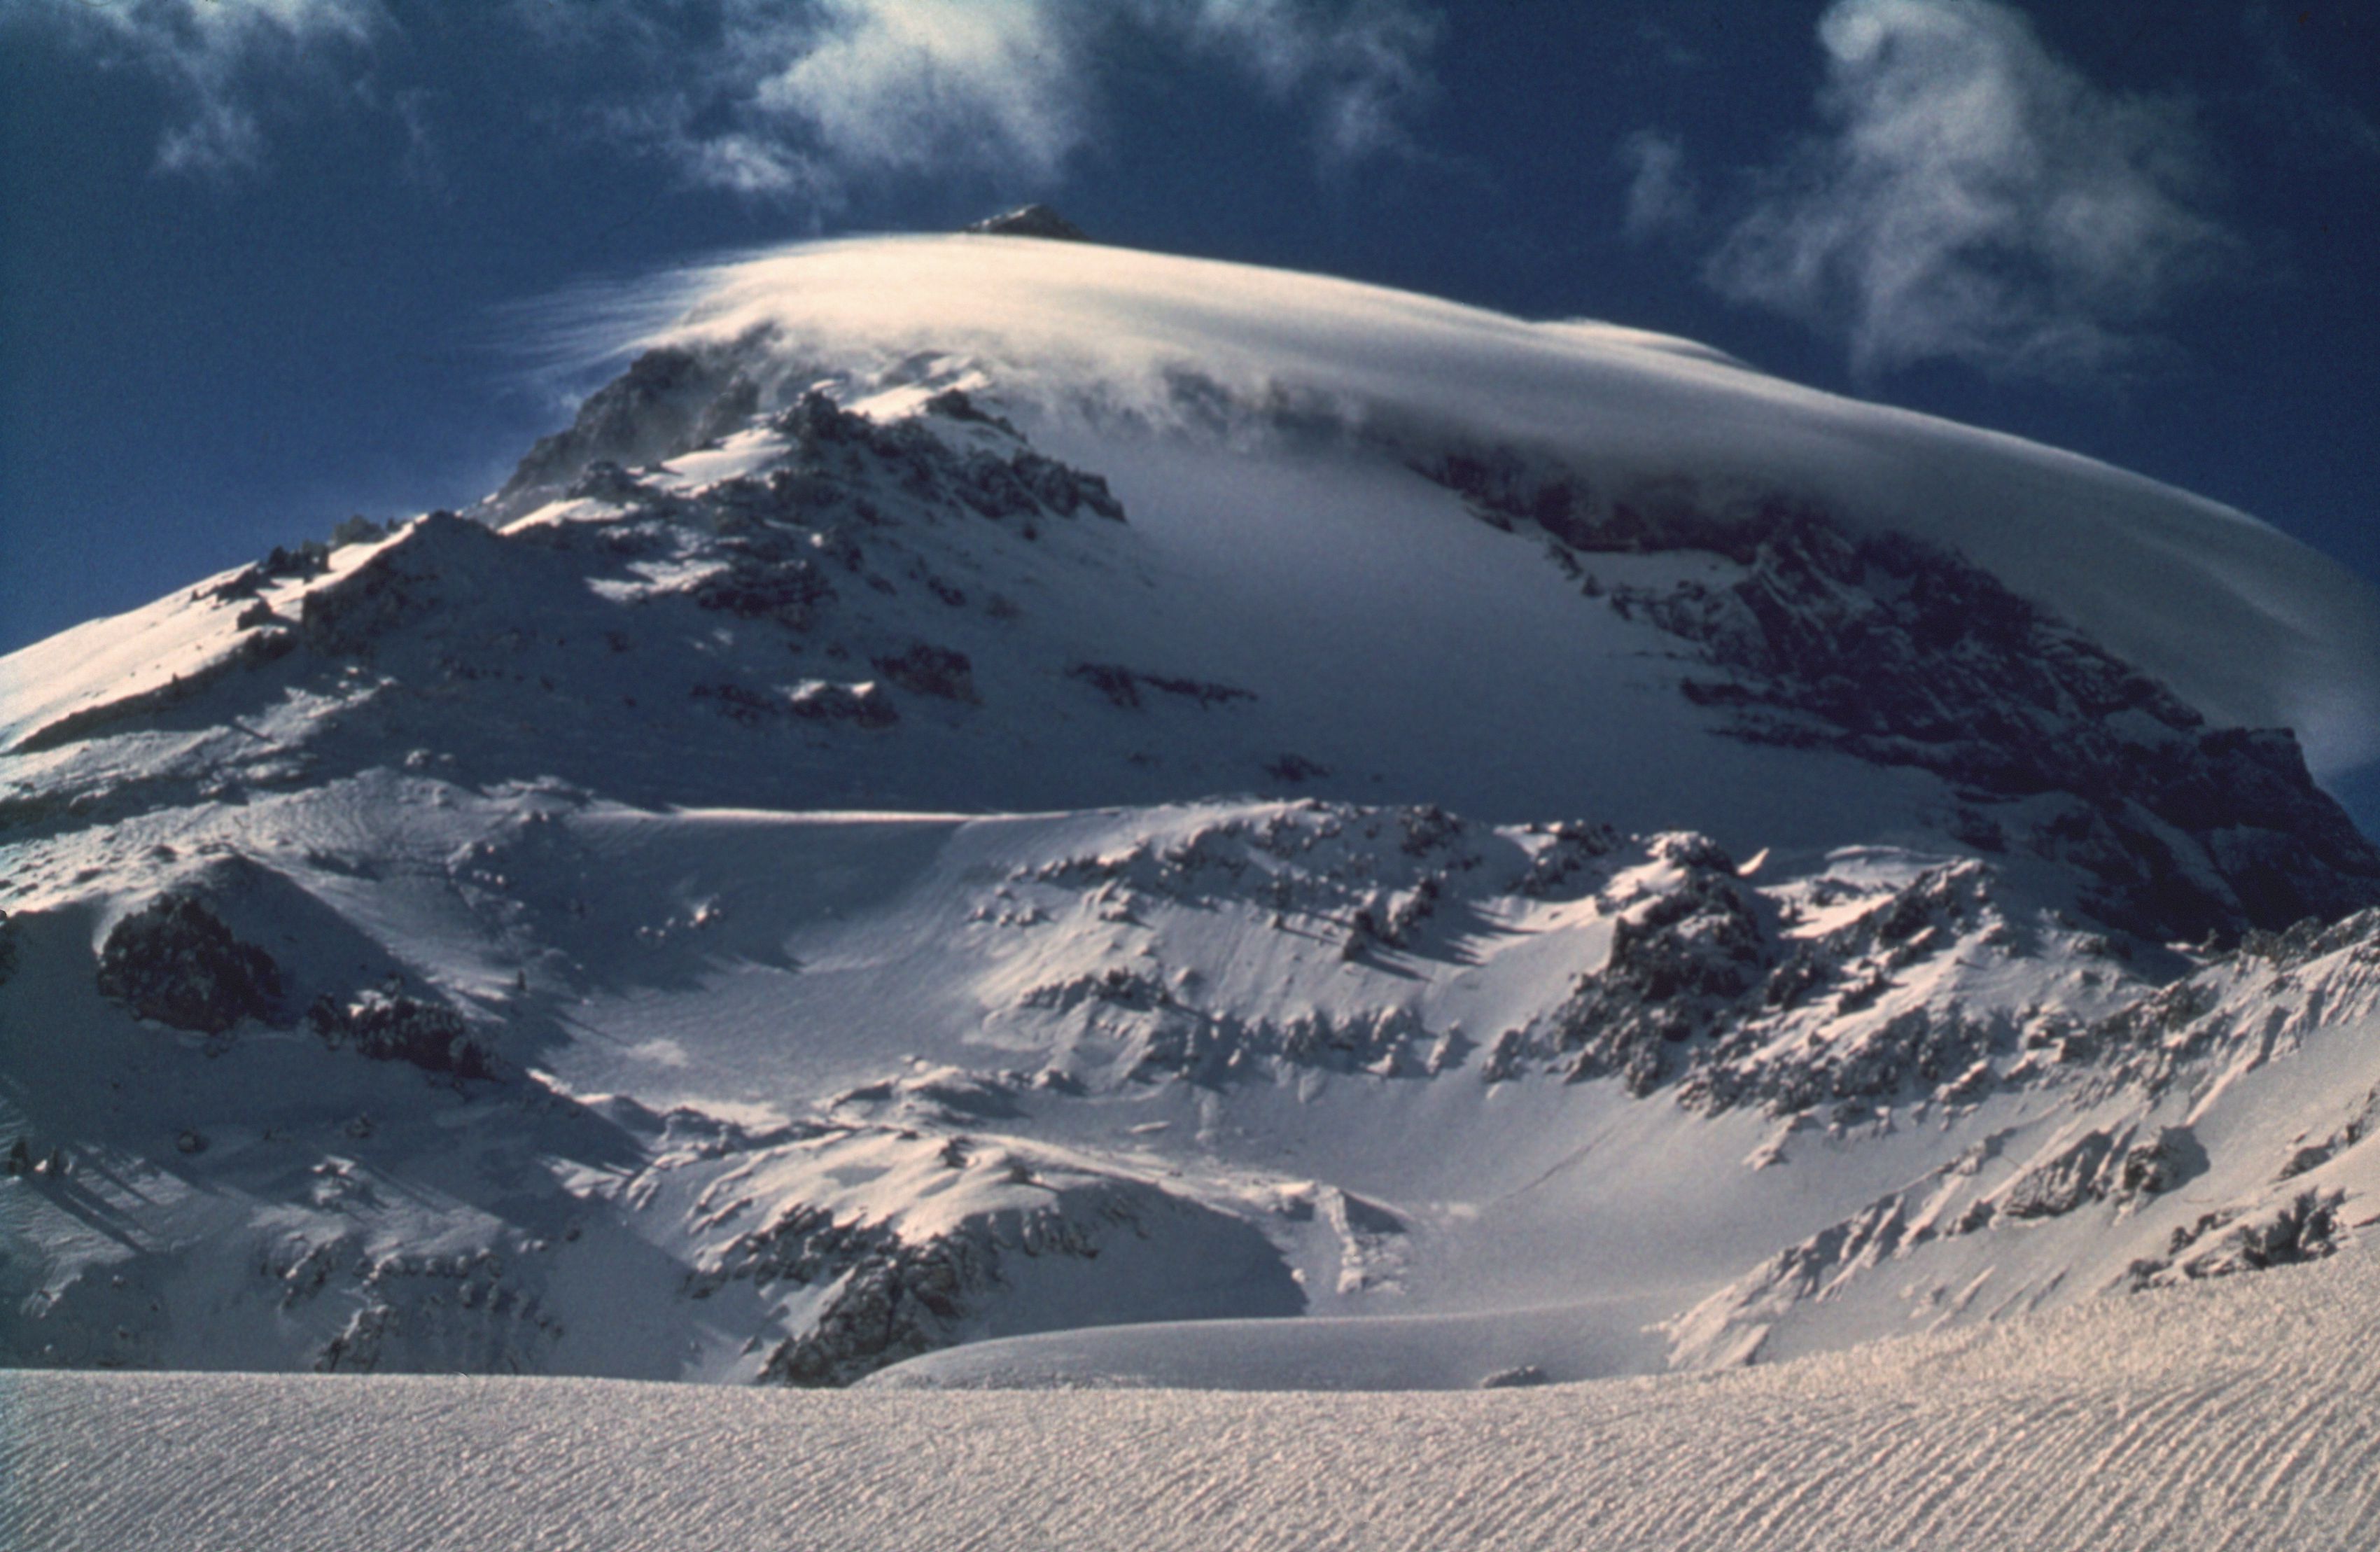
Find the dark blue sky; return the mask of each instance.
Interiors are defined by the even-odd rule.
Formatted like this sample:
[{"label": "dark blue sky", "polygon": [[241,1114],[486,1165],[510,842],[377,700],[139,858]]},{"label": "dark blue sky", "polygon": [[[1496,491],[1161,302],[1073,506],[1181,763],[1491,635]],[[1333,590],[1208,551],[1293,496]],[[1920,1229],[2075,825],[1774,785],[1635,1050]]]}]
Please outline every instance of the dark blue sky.
[{"label": "dark blue sky", "polygon": [[1047,199],[1109,240],[1350,275],[1538,316],[1591,316],[1698,337],[1784,376],[2067,445],[2242,506],[2380,580],[2374,448],[2380,428],[2380,10],[2368,4],[2008,6],[1979,0],[1665,0],[1572,6],[1520,0],[5,0],[0,32],[0,650],[367,514],[381,517],[473,499],[566,409],[531,373],[526,303],[719,251],[820,233],[947,228],[1023,199]]}]

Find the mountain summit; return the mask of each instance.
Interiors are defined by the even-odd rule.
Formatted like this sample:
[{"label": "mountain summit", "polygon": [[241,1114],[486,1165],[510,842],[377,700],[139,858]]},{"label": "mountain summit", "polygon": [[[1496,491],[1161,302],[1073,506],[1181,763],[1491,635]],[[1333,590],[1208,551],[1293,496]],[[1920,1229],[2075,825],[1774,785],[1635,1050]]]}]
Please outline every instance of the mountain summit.
[{"label": "mountain summit", "polygon": [[964,230],[974,234],[1026,236],[1081,242],[1090,241],[1087,235],[1047,204],[1031,203],[969,224]]},{"label": "mountain summit", "polygon": [[1,968],[1,1353],[16,1363],[540,1372],[817,1384],[1055,1380],[1426,1387],[1727,1364],[2330,1254],[2369,1216],[2380,855],[2309,773],[2365,758],[2380,690],[2380,609],[2362,584],[2251,518],[2066,454],[1784,385],[1695,345],[1597,324],[1534,324],[1353,284],[1084,246],[983,243],[979,232],[1080,236],[1036,206],[965,236],[821,245],[683,277],[684,321],[623,346],[620,372],[480,503],[273,555],[0,661]]}]

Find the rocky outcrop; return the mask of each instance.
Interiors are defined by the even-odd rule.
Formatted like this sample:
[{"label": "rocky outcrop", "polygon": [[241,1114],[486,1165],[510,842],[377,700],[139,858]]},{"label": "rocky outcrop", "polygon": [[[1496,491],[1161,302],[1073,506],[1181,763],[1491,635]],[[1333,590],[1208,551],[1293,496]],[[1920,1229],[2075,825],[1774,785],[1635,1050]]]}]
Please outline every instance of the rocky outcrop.
[{"label": "rocky outcrop", "polygon": [[273,1017],[282,994],[282,977],[273,959],[260,947],[240,941],[201,900],[184,894],[165,894],[119,921],[105,939],[98,959],[97,988],[102,995],[126,1003],[136,1015],[175,1027],[212,1036],[224,1034],[243,1019]]},{"label": "rocky outcrop", "polygon": [[[2104,923],[2154,941],[2237,940],[2248,929],[2276,931],[2310,915],[2326,920],[2380,902],[2380,853],[2310,776],[2294,736],[2284,729],[2216,728],[2163,685],[1955,553],[1895,531],[1857,534],[1810,504],[1778,494],[1720,501],[1679,486],[1621,496],[1506,450],[1451,452],[1418,466],[1500,527],[1536,529],[1587,593],[1688,642],[1715,674],[1689,673],[1680,686],[1689,699],[1727,714],[1726,731],[1752,742],[1835,748],[1878,764],[1919,767],[1944,778],[1959,797],[1961,836],[1982,852],[2018,851],[2073,867],[2093,881],[2084,903]],[[1606,588],[1583,571],[1582,555],[1706,551],[1742,568],[1731,582]]]},{"label": "rocky outcrop", "polygon": [[315,1033],[334,1049],[347,1047],[371,1061],[402,1061],[429,1072],[460,1079],[490,1077],[494,1072],[490,1053],[459,1015],[444,1005],[425,1001],[393,988],[368,988],[344,1003],[324,996],[309,1007],[308,1019]]},{"label": "rocky outcrop", "polygon": [[558,493],[589,466],[601,462],[631,467],[652,463],[688,450],[740,423],[759,407],[757,385],[743,373],[733,352],[667,346],[646,351],[619,377],[588,397],[569,428],[539,440],[488,505],[498,520],[528,511]]},{"label": "rocky outcrop", "polygon": [[971,234],[1034,237],[1055,240],[1084,242],[1090,240],[1085,232],[1046,204],[1031,203],[969,224],[963,229]]},{"label": "rocky outcrop", "polygon": [[1229,685],[1181,676],[1145,673],[1109,663],[1077,663],[1068,670],[1068,676],[1091,686],[1120,709],[1139,709],[1146,704],[1143,690],[1190,702],[1203,709],[1235,701],[1256,699],[1255,693]]},{"label": "rocky outcrop", "polygon": [[2330,918],[2380,900],[2380,855],[2311,778],[2287,731],[2213,728],[2168,691],[1956,556],[1896,534],[1853,540],[1807,512],[1779,508],[1751,551],[1745,576],[1724,588],[1690,582],[1658,596],[1615,592],[1613,601],[1697,644],[1727,678],[1685,680],[1685,694],[1703,704],[1734,709],[1736,735],[1759,741],[1828,745],[1877,763],[1922,766],[1950,782],[1969,805],[1968,832],[1987,851],[1995,842],[2077,866],[2097,881],[2086,904],[2107,923],[2155,940],[2235,939],[2248,928],[2277,929],[2307,915]]},{"label": "rocky outcrop", "polygon": [[915,643],[901,652],[880,655],[873,660],[874,666],[892,685],[917,695],[968,704],[980,704],[974,679],[972,662],[965,653],[926,643]]},{"label": "rocky outcrop", "polygon": [[370,657],[384,637],[430,614],[444,601],[450,577],[467,585],[490,566],[504,540],[450,511],[431,512],[409,526],[398,539],[347,575],[309,590],[302,600],[297,634],[299,645],[321,657]]},{"label": "rocky outcrop", "polygon": [[1706,836],[1681,834],[1658,838],[1652,853],[1684,874],[1682,881],[1627,908],[1613,922],[1609,958],[1599,972],[1584,979],[1573,998],[1553,1015],[1552,1027],[1560,1049],[1576,1053],[1570,1071],[1578,1079],[1616,1073],[1636,1096],[1650,1093],[1670,1072],[1666,1049],[1706,1032],[1736,1002],[1765,981],[1775,952],[1730,857]]}]

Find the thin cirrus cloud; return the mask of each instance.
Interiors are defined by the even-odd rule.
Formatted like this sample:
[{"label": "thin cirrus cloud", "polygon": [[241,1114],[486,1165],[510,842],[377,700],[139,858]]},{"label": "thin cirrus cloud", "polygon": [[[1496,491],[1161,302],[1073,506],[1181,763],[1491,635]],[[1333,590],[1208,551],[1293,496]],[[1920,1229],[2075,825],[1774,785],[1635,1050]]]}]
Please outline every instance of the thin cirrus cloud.
[{"label": "thin cirrus cloud", "polygon": [[[1048,184],[1094,135],[1101,116],[1102,61],[1131,32],[1232,68],[1278,100],[1305,102],[1315,114],[1318,146],[1328,160],[1355,158],[1402,145],[1403,118],[1429,91],[1426,58],[1439,33],[1435,17],[1402,0],[820,0],[798,6],[744,0],[727,6],[707,91],[672,91],[679,118],[665,138],[698,179],[750,190],[829,188],[850,175],[969,167]],[[731,127],[697,136],[684,125],[724,116]]]},{"label": "thin cirrus cloud", "polygon": [[[1035,185],[1055,182],[1112,110],[1104,91],[1118,44],[1155,42],[1186,60],[1217,67],[1311,115],[1318,152],[1331,163],[1402,147],[1406,120],[1432,89],[1427,66],[1440,23],[1418,0],[590,0],[566,9],[521,0],[490,0],[498,32],[524,52],[525,67],[509,79],[565,96],[565,114],[628,150],[671,159],[690,182],[757,195],[832,199],[855,181],[886,173],[988,172]],[[266,121],[288,108],[288,79],[321,73],[326,61],[415,31],[416,0],[82,0],[20,9],[13,19],[44,21],[103,63],[135,65],[167,85],[176,104],[159,142],[158,167],[168,173],[257,171],[267,159]],[[597,85],[574,94],[574,66]]]},{"label": "thin cirrus cloud", "polygon": [[1624,235],[1634,243],[1692,228],[1699,212],[1699,199],[1687,165],[1683,143],[1675,136],[1647,129],[1633,133],[1621,142],[1618,160],[1631,173],[1623,224]]},{"label": "thin cirrus cloud", "polygon": [[[2010,377],[2088,377],[2125,370],[2156,353],[2155,319],[2179,297],[2227,270],[2239,247],[2205,210],[2211,178],[2185,103],[2104,91],[2048,50],[2022,14],[1992,0],[1838,0],[1818,24],[1828,73],[1817,107],[1828,129],[1758,176],[1704,268],[1704,280],[1728,298],[1771,309],[1845,337],[1854,371],[1865,375],[1945,358]],[[1682,176],[1651,141],[1639,155],[1631,212],[1671,211],[1659,191]]]},{"label": "thin cirrus cloud", "polygon": [[161,172],[214,176],[253,171],[265,158],[264,112],[286,106],[289,81],[317,79],[333,57],[363,48],[388,25],[388,18],[377,0],[86,0],[82,3],[24,7],[1,21],[51,25],[105,65],[135,68],[160,82],[172,101],[155,156]]}]

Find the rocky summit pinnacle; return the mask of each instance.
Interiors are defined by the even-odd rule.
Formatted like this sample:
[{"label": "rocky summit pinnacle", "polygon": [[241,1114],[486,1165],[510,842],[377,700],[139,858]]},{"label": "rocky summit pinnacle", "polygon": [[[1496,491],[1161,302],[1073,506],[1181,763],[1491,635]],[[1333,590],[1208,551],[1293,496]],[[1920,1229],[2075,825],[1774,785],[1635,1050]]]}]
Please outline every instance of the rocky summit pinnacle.
[{"label": "rocky summit pinnacle", "polygon": [[1045,203],[1031,203],[967,225],[962,230],[974,234],[1010,236],[1082,242],[1090,240],[1085,232]]}]

